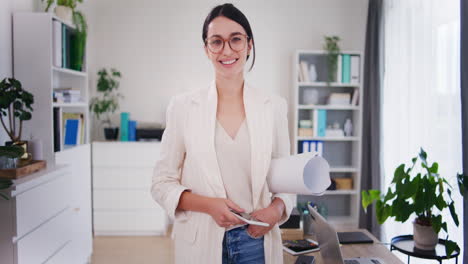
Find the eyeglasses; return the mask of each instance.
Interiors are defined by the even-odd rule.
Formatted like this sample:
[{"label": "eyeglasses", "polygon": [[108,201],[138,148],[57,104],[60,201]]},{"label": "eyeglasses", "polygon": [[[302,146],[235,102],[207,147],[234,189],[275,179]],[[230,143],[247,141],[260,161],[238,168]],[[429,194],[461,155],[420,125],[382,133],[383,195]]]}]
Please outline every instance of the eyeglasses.
[{"label": "eyeglasses", "polygon": [[210,37],[205,40],[205,44],[211,52],[217,54],[217,53],[221,53],[224,48],[225,44],[225,42],[228,42],[231,49],[237,52],[239,52],[245,49],[247,42],[249,38],[248,36],[241,34],[236,34],[227,39],[217,36]]}]

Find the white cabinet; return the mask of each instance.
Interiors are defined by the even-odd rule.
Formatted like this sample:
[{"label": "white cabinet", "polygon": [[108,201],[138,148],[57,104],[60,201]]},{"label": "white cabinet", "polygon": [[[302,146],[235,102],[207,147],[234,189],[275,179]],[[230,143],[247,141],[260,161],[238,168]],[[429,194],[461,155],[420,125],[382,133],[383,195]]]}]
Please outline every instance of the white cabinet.
[{"label": "white cabinet", "polygon": [[91,190],[91,147],[89,143],[55,153],[56,164],[66,164],[70,166],[72,177],[71,181],[65,183],[68,188],[64,188],[66,193],[63,197],[69,196],[70,207],[72,214],[71,221],[68,226],[71,227],[72,240],[69,246],[73,255],[74,263],[86,263],[92,252],[92,213]]},{"label": "white cabinet", "polygon": [[[44,263],[58,254],[63,254],[62,249],[73,240],[71,223],[73,217],[70,205],[70,183],[72,176],[69,166],[58,166],[35,173],[14,181],[14,185],[6,192],[10,200],[0,199],[0,242],[1,263],[16,264]],[[73,263],[73,256],[68,254],[65,259],[71,260],[66,263]]]},{"label": "white cabinet", "polygon": [[168,223],[168,218],[164,210],[152,199],[150,191],[153,169],[159,154],[160,142],[92,142],[93,197],[94,235],[165,235]]},{"label": "white cabinet", "polygon": [[85,144],[61,152],[56,154],[57,165],[13,181],[14,185],[9,189],[3,192],[10,196],[10,200],[0,199],[0,262],[7,264],[54,263],[80,264],[88,263],[92,252],[91,186],[90,144]]}]

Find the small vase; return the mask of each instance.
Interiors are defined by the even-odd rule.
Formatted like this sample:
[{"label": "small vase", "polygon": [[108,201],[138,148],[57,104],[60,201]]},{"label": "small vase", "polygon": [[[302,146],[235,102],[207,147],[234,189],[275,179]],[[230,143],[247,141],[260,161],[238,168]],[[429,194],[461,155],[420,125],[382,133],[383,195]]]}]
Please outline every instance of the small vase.
[{"label": "small vase", "polygon": [[434,250],[438,242],[438,234],[434,231],[432,226],[424,226],[419,224],[414,221],[413,224],[413,235],[415,247],[419,249],[429,251]]},{"label": "small vase", "polygon": [[314,64],[311,64],[309,68],[309,78],[311,82],[313,82],[317,81],[317,74],[316,69]]},{"label": "small vase", "polygon": [[72,22],[73,11],[72,10],[70,7],[59,5],[57,5],[54,10],[56,15],[65,22],[71,24]]},{"label": "small vase", "polygon": [[111,127],[109,128],[104,128],[104,133],[106,141],[107,140],[116,140],[118,135],[119,128],[117,127]]}]

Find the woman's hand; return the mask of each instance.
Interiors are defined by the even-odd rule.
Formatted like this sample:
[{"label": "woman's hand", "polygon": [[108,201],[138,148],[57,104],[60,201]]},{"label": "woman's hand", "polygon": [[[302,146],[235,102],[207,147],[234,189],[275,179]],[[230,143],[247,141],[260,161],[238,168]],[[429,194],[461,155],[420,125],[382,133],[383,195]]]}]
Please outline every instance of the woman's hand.
[{"label": "woman's hand", "polygon": [[250,215],[256,220],[270,224],[266,227],[254,225],[249,225],[247,232],[253,237],[255,238],[263,236],[268,232],[280,221],[284,211],[285,207],[284,203],[280,198],[275,198],[273,202],[266,208],[255,211]]},{"label": "woman's hand", "polygon": [[208,205],[207,213],[208,212],[220,227],[228,227],[239,224],[243,224],[246,223],[234,216],[230,209],[232,209],[237,212],[244,212],[244,209],[240,208],[237,204],[228,199],[220,198],[210,198]]}]

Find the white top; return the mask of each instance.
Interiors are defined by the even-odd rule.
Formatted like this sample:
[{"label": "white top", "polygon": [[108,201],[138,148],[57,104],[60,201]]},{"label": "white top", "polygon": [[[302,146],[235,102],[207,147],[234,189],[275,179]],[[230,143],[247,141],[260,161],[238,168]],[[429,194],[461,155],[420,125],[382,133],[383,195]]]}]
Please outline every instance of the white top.
[{"label": "white top", "polygon": [[233,140],[218,121],[216,121],[215,146],[219,168],[228,199],[229,199],[245,210],[246,213],[251,213],[253,210],[252,185],[251,174],[251,158],[250,139],[245,118]]}]

